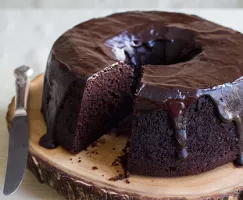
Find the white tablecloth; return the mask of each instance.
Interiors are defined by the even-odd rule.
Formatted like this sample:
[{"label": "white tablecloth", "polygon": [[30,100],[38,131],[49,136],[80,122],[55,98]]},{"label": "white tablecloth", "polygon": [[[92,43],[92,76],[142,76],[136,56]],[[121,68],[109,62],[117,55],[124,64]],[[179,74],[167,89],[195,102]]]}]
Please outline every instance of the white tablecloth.
[{"label": "white tablecloth", "polygon": [[[0,196],[0,200],[51,200],[58,199],[63,200],[64,198],[60,196],[53,190],[47,186],[39,184],[33,175],[27,170],[22,184],[15,194],[9,197],[4,197],[2,194],[6,165],[8,144],[8,134],[5,121],[5,115],[7,107],[15,91],[14,84],[13,69],[22,64],[27,64],[34,68],[34,75],[44,72],[47,58],[50,49],[55,39],[65,31],[78,23],[94,17],[103,16],[115,12],[124,10],[90,10],[87,9],[83,10],[12,10],[0,11],[0,138]],[[200,16],[237,30],[243,32],[243,9],[236,10],[194,9],[184,9],[182,10],[173,10],[179,12],[185,12],[199,15]]]}]

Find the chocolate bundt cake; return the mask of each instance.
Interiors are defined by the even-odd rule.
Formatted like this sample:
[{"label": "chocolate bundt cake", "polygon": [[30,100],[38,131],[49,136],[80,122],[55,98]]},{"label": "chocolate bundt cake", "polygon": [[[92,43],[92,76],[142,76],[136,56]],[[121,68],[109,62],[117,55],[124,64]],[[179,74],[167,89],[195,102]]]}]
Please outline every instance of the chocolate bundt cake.
[{"label": "chocolate bundt cake", "polygon": [[93,19],[78,25],[64,33],[54,44],[50,54],[45,75],[42,105],[42,110],[47,126],[47,134],[41,139],[40,144],[47,148],[55,148],[58,144],[72,153],[77,153],[85,149],[93,142],[116,126],[125,119],[131,124],[130,146],[126,169],[135,174],[158,176],[177,176],[197,174],[203,172],[232,161],[239,165],[243,165],[243,99],[243,51],[243,34],[216,24],[196,16],[176,13],[158,12],[128,12],[111,15],[104,18]]}]

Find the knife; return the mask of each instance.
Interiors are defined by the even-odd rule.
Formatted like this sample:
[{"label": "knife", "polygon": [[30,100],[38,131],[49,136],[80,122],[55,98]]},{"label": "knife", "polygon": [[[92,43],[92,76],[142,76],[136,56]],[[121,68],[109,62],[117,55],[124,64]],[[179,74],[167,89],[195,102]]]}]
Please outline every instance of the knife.
[{"label": "knife", "polygon": [[12,123],[9,138],[9,146],[7,167],[4,188],[3,192],[6,196],[11,194],[15,192],[21,183],[23,178],[24,173],[26,166],[28,154],[29,144],[29,135],[28,118],[26,110],[27,100],[29,88],[29,77],[32,75],[33,71],[30,67],[24,65],[15,69],[14,74],[16,78],[15,84],[16,86],[15,109],[14,117]]}]

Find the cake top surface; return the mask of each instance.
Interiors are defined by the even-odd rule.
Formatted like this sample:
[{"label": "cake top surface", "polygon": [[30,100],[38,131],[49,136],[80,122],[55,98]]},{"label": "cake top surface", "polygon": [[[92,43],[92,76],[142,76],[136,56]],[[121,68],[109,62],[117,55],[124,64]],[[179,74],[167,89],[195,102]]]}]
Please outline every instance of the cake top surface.
[{"label": "cake top surface", "polygon": [[118,61],[127,61],[128,55],[131,60],[138,54],[142,60],[139,61],[144,65],[143,76],[141,82],[141,87],[178,88],[185,88],[191,90],[204,89],[234,81],[241,77],[243,73],[243,35],[231,29],[216,24],[195,16],[177,13],[172,13],[152,11],[150,12],[130,12],[114,14],[103,18],[92,19],[78,25],[64,33],[55,43],[52,50],[53,56],[58,60],[63,63],[78,76],[84,77],[88,77],[108,66]]}]

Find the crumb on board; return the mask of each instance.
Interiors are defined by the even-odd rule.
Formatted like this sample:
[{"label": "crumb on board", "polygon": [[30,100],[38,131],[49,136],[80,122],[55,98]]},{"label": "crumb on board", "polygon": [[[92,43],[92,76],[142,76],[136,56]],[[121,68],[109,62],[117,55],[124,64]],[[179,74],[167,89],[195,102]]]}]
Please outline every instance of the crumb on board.
[{"label": "crumb on board", "polygon": [[117,157],[112,163],[111,166],[119,166],[120,165],[120,161]]},{"label": "crumb on board", "polygon": [[94,166],[93,165],[92,170],[98,170],[98,167]]},{"label": "crumb on board", "polygon": [[127,149],[125,148],[123,149],[122,150],[122,151],[124,154],[127,153]]},{"label": "crumb on board", "polygon": [[108,180],[110,181],[114,181],[123,180],[125,178],[124,174],[120,174],[114,177],[112,177]]},{"label": "crumb on board", "polygon": [[127,179],[129,178],[130,174],[129,172],[125,172],[127,173],[116,175],[118,176],[112,177],[108,180],[110,181],[115,181]]}]

